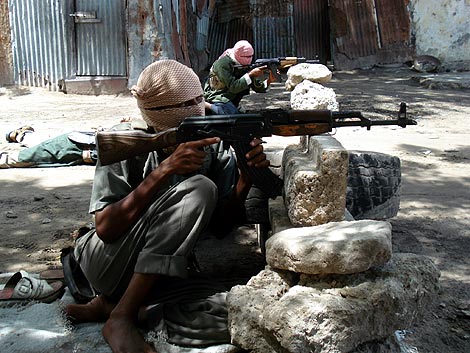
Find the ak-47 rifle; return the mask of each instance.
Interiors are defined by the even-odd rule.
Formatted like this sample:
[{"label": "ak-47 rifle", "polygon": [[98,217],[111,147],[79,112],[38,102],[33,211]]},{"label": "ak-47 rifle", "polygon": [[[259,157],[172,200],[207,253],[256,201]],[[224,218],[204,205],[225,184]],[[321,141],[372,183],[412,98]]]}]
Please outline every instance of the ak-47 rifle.
[{"label": "ak-47 rifle", "polygon": [[106,165],[120,161],[139,155],[185,142],[211,137],[219,137],[225,142],[232,146],[237,156],[241,170],[250,175],[255,185],[269,197],[275,197],[281,195],[283,181],[267,168],[248,167],[245,161],[245,154],[251,149],[250,144],[251,140],[275,135],[284,136],[292,136],[317,135],[329,132],[334,128],[352,126],[365,127],[369,130],[372,126],[383,125],[397,125],[404,128],[408,125],[417,125],[416,121],[406,117],[406,103],[401,103],[397,119],[387,120],[371,120],[363,116],[361,112],[353,111],[342,112],[326,110],[268,110],[253,114],[218,115],[189,117],[184,119],[179,126],[159,133],[151,133],[140,130],[122,131],[102,131],[97,133],[96,140],[99,160],[102,165]]},{"label": "ak-47 rifle", "polygon": [[281,77],[278,71],[280,69],[285,69],[291,66],[301,63],[310,63],[317,64],[321,62],[317,59],[307,59],[303,57],[280,57],[276,58],[266,58],[256,59],[254,63],[247,65],[233,65],[236,69],[247,72],[253,69],[266,66],[266,70],[269,70],[279,83],[282,81]]}]

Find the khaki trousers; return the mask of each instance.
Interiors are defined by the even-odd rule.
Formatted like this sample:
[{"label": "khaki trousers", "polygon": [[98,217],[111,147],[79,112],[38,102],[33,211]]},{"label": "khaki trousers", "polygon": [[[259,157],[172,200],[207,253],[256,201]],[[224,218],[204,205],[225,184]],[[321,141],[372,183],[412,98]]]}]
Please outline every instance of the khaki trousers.
[{"label": "khaki trousers", "polygon": [[187,276],[188,258],[195,246],[199,236],[206,227],[210,219],[217,202],[217,187],[209,178],[198,174],[174,186],[163,194],[157,197],[135,225],[124,235],[114,243],[108,244],[101,241],[94,230],[77,239],[75,247],[75,256],[85,275],[97,291],[110,297],[119,298],[125,292],[133,273],[158,274],[185,278]]}]

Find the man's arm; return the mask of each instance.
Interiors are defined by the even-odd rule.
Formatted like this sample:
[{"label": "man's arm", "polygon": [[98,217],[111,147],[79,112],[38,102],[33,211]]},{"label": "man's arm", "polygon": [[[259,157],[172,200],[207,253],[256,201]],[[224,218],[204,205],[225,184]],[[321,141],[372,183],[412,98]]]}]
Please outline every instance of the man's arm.
[{"label": "man's arm", "polygon": [[234,94],[237,94],[249,88],[254,79],[264,74],[263,69],[259,68],[255,68],[251,70],[242,76],[238,78],[234,75],[233,66],[228,60],[232,60],[228,58],[222,58],[215,62],[213,68],[213,72],[226,87],[228,91]]},{"label": "man's arm", "polygon": [[120,200],[107,206],[103,209],[95,213],[96,233],[106,243],[111,243],[118,239],[130,229],[148,207],[152,200],[154,195],[159,191],[167,179],[172,175],[183,175],[196,171],[202,166],[206,154],[201,148],[221,141],[218,137],[214,137],[180,144],[170,156],[159,164],[159,166],[154,170],[132,191],[127,196]]}]

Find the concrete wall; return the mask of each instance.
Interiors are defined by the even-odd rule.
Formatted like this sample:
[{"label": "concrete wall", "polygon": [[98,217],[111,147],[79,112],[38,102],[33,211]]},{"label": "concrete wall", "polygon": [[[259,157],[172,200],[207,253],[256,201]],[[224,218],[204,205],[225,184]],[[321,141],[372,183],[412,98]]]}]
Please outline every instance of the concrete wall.
[{"label": "concrete wall", "polygon": [[1,1],[0,4],[0,85],[6,85],[13,84],[12,61],[12,56],[10,40],[10,29],[8,7],[8,1]]},{"label": "concrete wall", "polygon": [[416,51],[417,55],[431,55],[440,59],[444,66],[450,69],[466,69],[470,70],[470,0],[410,0],[410,7],[412,26],[416,43]]},{"label": "concrete wall", "polygon": [[[191,67],[197,72],[207,65],[207,56],[204,39],[207,35],[207,28],[203,24],[208,22],[208,5],[206,1],[200,8],[193,0],[161,0],[157,3],[153,1],[128,0],[128,67],[129,87],[136,83],[141,71],[153,61],[167,58],[174,59]],[[196,46],[202,39],[203,43],[200,47]]]}]

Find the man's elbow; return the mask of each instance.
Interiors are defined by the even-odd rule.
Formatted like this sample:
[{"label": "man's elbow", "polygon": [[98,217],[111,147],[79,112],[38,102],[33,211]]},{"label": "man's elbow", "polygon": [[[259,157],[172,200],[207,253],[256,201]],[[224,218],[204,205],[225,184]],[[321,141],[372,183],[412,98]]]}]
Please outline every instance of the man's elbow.
[{"label": "man's elbow", "polygon": [[101,227],[97,225],[95,230],[96,234],[100,240],[101,240],[105,243],[111,243],[113,242],[113,238],[108,230],[107,232],[106,229],[102,229],[105,227]]}]

